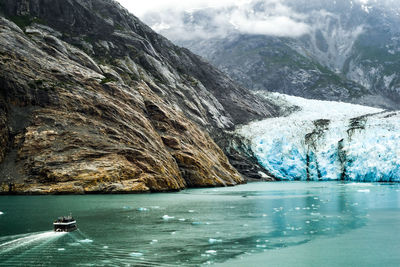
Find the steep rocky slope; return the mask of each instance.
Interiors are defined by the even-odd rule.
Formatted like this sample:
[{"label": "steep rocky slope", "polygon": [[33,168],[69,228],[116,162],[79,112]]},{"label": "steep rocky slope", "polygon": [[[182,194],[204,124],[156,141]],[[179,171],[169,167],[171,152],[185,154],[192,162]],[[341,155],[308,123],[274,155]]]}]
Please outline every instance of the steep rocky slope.
[{"label": "steep rocky slope", "polygon": [[[400,106],[399,79],[399,32],[398,27],[400,6],[398,1],[369,1],[347,0],[328,1],[318,0],[285,0],[279,1],[253,0],[244,5],[234,5],[223,8],[208,8],[183,11],[182,19],[178,21],[153,14],[147,14],[144,19],[152,25],[164,25],[159,29],[161,33],[209,60],[238,82],[251,89],[278,92],[315,99],[337,100],[397,110]],[[294,24],[299,23],[306,29],[301,34],[297,34],[295,29],[285,34],[284,22],[281,30],[278,23],[270,25],[273,20],[291,20]],[[255,27],[265,28],[272,27],[280,30],[270,33],[249,29],[243,30],[235,21],[239,15],[242,25],[247,23]],[[196,29],[199,34],[189,34]],[[188,33],[178,35],[177,32]],[[178,32],[176,25],[181,27]]]},{"label": "steep rocky slope", "polygon": [[265,90],[310,98],[352,102],[362,102],[362,98],[372,94],[366,88],[352,81],[347,79],[297,51],[290,46],[291,41],[285,38],[279,38],[259,35],[249,36],[238,34],[233,34],[228,38],[199,41],[185,41],[179,42],[183,45],[191,48],[194,52],[204,56],[235,80],[241,83],[247,88],[254,90]]},{"label": "steep rocky slope", "polygon": [[[0,0],[0,139],[0,180],[3,192],[32,193],[37,194],[64,193],[133,192],[177,190],[188,187],[235,185],[244,181],[212,138],[218,137],[220,144],[224,144],[227,137],[226,131],[234,129],[234,125],[274,115],[276,108],[273,104],[247,92],[220,72],[187,50],[176,47],[166,39],[157,34],[112,0]],[[244,168],[244,172],[254,168],[254,159]],[[245,157],[235,153],[231,158],[239,159]]]}]

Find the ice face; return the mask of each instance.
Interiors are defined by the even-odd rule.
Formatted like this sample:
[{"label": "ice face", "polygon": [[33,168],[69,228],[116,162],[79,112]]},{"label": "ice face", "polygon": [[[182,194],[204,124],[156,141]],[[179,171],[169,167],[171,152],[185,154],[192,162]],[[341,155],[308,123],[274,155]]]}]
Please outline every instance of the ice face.
[{"label": "ice face", "polygon": [[239,129],[238,133],[249,140],[253,151],[261,164],[276,177],[283,180],[339,180],[370,181],[400,181],[400,112],[383,112],[382,110],[363,106],[338,102],[309,100],[297,97],[272,94],[278,98],[283,98],[302,109],[286,117],[274,118],[252,123]]}]

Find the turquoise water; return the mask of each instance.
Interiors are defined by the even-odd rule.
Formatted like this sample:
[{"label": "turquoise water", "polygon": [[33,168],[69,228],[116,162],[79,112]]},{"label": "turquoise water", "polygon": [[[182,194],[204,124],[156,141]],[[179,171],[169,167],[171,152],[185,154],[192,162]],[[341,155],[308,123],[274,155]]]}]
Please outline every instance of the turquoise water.
[{"label": "turquoise water", "polygon": [[[326,259],[347,252],[346,257],[338,256],[341,261],[331,262],[331,266],[380,266],[384,257],[379,253],[371,253],[367,250],[376,251],[372,244],[379,244],[379,250],[385,253],[385,266],[399,266],[400,237],[396,227],[400,224],[400,184],[319,183],[293,182],[289,183],[254,183],[237,187],[213,189],[196,189],[168,194],[116,195],[58,196],[0,196],[0,266],[173,266],[182,265],[193,266],[205,264],[232,266],[292,266],[295,258],[306,266],[323,266]],[[77,218],[79,231],[64,234],[52,232],[52,220],[61,215],[66,215],[71,212]],[[368,258],[367,264],[356,265]],[[272,265],[265,265],[266,259]]]}]

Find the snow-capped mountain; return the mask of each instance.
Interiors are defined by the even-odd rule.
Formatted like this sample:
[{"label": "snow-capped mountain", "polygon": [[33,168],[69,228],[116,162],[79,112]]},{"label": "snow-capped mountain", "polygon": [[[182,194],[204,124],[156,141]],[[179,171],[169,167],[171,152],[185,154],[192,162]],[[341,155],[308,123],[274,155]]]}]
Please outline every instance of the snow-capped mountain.
[{"label": "snow-capped mountain", "polygon": [[398,28],[400,21],[400,2],[392,0],[383,1],[371,0],[338,0],[334,1],[312,0],[256,0],[224,7],[187,10],[183,12],[174,10],[168,17],[157,14],[148,14],[143,18],[165,35],[180,45],[187,47],[209,60],[232,77],[250,89],[280,92],[310,98],[336,100],[396,109],[400,106],[400,81],[399,77],[400,63],[400,32]]}]

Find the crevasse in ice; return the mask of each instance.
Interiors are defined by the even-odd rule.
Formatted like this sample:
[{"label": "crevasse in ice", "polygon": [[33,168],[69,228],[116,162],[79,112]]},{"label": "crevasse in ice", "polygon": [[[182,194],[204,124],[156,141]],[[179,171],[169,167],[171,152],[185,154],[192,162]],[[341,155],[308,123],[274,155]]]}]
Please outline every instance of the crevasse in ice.
[{"label": "crevasse in ice", "polygon": [[384,112],[380,109],[338,102],[327,101],[309,100],[297,97],[273,94],[277,98],[282,98],[302,109],[286,117],[274,118],[252,123],[239,129],[238,133],[249,140],[252,149],[261,164],[274,176],[283,180],[342,180],[365,181],[400,181],[400,112]]}]

